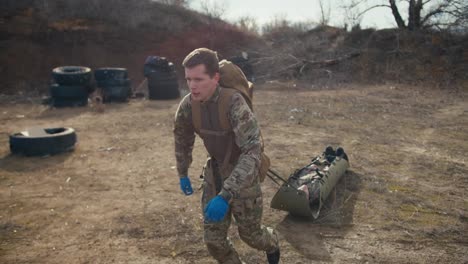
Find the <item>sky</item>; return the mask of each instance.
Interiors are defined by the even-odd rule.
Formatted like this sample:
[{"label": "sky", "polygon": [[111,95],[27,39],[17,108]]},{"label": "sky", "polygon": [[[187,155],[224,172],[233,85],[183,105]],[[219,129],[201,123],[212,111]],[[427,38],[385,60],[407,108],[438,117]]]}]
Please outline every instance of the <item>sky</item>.
[{"label": "sky", "polygon": [[[288,21],[297,22],[295,21],[308,22],[312,21],[315,22],[320,22],[320,10],[318,0],[191,0],[190,5],[193,9],[200,10],[200,3],[208,1],[211,6],[214,1],[219,5],[223,5],[225,10],[222,18],[231,22],[236,21],[239,17],[248,15],[254,17],[260,25],[270,21],[276,16],[285,17]],[[365,14],[361,23],[362,28],[374,27],[380,29],[384,28],[395,27],[395,23],[390,9],[385,7],[374,9]],[[331,3],[330,14],[330,24],[334,26],[343,26],[345,21],[344,17],[344,9],[340,7],[344,1],[336,0],[324,0],[323,2],[327,4]]]}]

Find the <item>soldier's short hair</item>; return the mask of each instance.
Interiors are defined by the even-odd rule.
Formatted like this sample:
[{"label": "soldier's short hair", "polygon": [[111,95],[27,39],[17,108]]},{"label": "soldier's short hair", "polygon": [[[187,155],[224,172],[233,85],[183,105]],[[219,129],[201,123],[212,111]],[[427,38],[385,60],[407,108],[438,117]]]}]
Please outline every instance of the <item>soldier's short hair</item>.
[{"label": "soldier's short hair", "polygon": [[211,77],[212,77],[219,72],[219,60],[216,52],[207,48],[198,48],[189,53],[185,58],[182,64],[184,68],[192,68],[198,65],[205,65],[206,73]]}]

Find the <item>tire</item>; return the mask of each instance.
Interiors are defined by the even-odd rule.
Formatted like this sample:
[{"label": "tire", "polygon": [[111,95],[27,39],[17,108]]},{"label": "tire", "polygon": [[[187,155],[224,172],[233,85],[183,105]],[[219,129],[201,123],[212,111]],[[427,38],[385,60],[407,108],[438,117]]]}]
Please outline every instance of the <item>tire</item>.
[{"label": "tire", "polygon": [[94,71],[94,77],[97,82],[105,81],[110,80],[123,80],[128,79],[128,73],[126,68],[118,68],[106,67],[104,68],[99,68],[95,70]]},{"label": "tire", "polygon": [[102,81],[97,81],[97,86],[99,87],[103,87],[120,86],[129,86],[129,88],[131,84],[131,80],[129,79],[110,79]]},{"label": "tire", "polygon": [[50,96],[43,96],[41,99],[41,104],[44,105],[51,105],[52,103],[52,97]]},{"label": "tire", "polygon": [[149,77],[150,75],[159,73],[160,74],[166,74],[170,73],[175,72],[175,67],[173,63],[171,62],[170,62],[163,65],[156,66],[151,64],[149,65],[144,65],[144,69],[143,72],[145,77]]},{"label": "tire", "polygon": [[178,83],[177,78],[175,72],[165,73],[167,74],[163,74],[159,73],[154,73],[149,76],[148,79],[149,99],[154,100],[166,100],[175,99],[180,97],[180,92],[178,88]]},{"label": "tire", "polygon": [[161,82],[157,85],[153,86],[149,86],[149,99],[154,100],[166,100],[175,99],[180,97],[180,92],[178,88],[178,84],[173,82]]},{"label": "tire", "polygon": [[50,93],[51,97],[56,98],[66,98],[70,99],[75,98],[80,98],[87,97],[90,91],[89,87],[84,86],[72,85],[68,85],[52,84],[50,87]]},{"label": "tire", "polygon": [[155,71],[157,72],[152,72],[148,77],[148,85],[160,83],[159,82],[171,81],[177,83],[177,76],[175,71],[164,72],[160,71]]},{"label": "tire", "polygon": [[61,67],[57,67],[52,70],[52,76],[56,83],[62,85],[78,85],[89,86],[91,83],[91,78],[92,76],[90,68],[81,66],[63,66]]},{"label": "tire", "polygon": [[150,89],[149,92],[149,96],[148,96],[150,100],[169,100],[176,99],[180,97],[180,93],[179,91],[174,89],[175,88],[166,89],[168,88],[160,88],[158,89]]},{"label": "tire", "polygon": [[177,80],[177,74],[175,70],[173,69],[150,68],[145,68],[144,71],[144,75],[149,79],[159,79],[164,78],[162,79],[172,78],[176,78]]},{"label": "tire", "polygon": [[68,107],[79,107],[86,106],[88,103],[88,97],[86,96],[87,97],[77,98],[52,98],[52,106],[57,108]]},{"label": "tire", "polygon": [[26,131],[10,135],[10,151],[14,154],[18,154],[28,156],[37,156],[52,155],[72,150],[77,140],[76,134],[73,128],[65,128],[45,128],[44,131],[45,131],[44,135],[28,136]]},{"label": "tire", "polygon": [[129,86],[108,86],[102,88],[103,100],[105,103],[110,102],[127,102],[131,94],[131,90]]},{"label": "tire", "polygon": [[143,65],[147,66],[148,65],[156,68],[165,67],[167,66],[169,62],[166,57],[152,56],[148,56],[145,61],[145,64]]}]

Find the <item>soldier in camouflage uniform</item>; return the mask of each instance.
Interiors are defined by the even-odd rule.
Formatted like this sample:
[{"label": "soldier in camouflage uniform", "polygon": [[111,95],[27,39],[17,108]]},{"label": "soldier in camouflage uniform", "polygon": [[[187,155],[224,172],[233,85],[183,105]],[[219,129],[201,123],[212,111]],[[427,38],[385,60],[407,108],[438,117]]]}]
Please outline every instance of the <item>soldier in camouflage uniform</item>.
[{"label": "soldier in camouflage uniform", "polygon": [[[192,152],[196,133],[201,137],[210,156],[203,170],[204,181],[203,186],[202,207],[204,215],[204,240],[211,255],[220,263],[241,263],[238,255],[227,237],[227,233],[233,216],[236,220],[240,238],[251,247],[267,252],[268,263],[279,263],[279,249],[277,236],[273,229],[261,225],[262,211],[262,194],[258,175],[259,171],[261,148],[259,127],[255,117],[242,95],[231,89],[222,88],[218,85],[219,77],[218,59],[215,52],[204,48],[193,50],[186,58],[183,63],[187,82],[191,92],[181,102],[176,112],[174,129],[176,162],[182,191],[188,196],[193,193],[190,181],[188,177],[188,169],[192,161]],[[226,102],[229,106],[226,114],[229,121],[230,131],[223,131],[220,117],[219,104],[223,103],[223,98],[229,98]],[[201,128],[196,128],[193,121],[192,111],[200,111],[201,117]]]}]

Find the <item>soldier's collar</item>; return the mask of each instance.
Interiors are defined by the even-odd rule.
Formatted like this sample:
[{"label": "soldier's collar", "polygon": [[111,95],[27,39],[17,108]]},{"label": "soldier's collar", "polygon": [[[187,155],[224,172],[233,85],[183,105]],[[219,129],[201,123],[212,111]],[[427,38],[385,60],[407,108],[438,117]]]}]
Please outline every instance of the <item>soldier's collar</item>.
[{"label": "soldier's collar", "polygon": [[218,100],[220,93],[220,89],[221,89],[219,85],[218,85],[215,90],[213,94],[210,98],[203,102],[202,103],[212,102],[216,103]]}]

